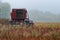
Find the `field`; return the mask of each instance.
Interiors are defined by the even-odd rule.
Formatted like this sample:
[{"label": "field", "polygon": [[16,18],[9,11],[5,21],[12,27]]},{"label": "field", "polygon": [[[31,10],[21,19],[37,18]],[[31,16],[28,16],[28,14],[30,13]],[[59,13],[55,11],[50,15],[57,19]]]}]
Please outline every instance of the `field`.
[{"label": "field", "polygon": [[26,26],[20,25],[13,25],[1,24],[0,22],[0,40],[60,40],[60,23],[34,23],[34,25],[32,26],[28,26],[24,25]]}]

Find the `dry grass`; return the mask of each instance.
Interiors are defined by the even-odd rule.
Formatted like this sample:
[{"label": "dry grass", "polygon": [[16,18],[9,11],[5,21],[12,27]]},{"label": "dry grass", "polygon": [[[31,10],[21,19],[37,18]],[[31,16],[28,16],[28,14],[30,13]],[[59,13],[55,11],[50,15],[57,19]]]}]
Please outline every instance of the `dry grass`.
[{"label": "dry grass", "polygon": [[[24,26],[24,27],[21,25],[10,25],[0,24],[0,40],[60,40],[60,23],[35,23],[33,27],[29,26],[31,27]],[[3,23],[4,23],[4,22],[3,21]]]}]

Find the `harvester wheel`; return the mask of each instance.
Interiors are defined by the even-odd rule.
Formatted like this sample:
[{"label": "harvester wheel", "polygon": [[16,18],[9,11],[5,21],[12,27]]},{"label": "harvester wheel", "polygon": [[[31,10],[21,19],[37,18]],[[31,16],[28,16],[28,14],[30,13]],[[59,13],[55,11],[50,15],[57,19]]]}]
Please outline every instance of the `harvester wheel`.
[{"label": "harvester wheel", "polygon": [[14,21],[9,21],[9,24],[13,25],[16,24]]},{"label": "harvester wheel", "polygon": [[34,25],[33,21],[29,20],[24,21],[24,24],[27,26],[33,26]]}]

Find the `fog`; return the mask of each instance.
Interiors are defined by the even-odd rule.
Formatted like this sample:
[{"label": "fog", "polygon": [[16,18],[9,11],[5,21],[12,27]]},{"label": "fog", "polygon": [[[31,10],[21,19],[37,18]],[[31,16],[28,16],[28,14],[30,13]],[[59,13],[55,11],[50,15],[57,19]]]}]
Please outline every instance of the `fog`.
[{"label": "fog", "polygon": [[54,14],[48,11],[45,12],[37,10],[31,10],[27,13],[29,14],[29,18],[32,20],[34,20],[34,22],[60,22],[60,14]]},{"label": "fog", "polygon": [[43,11],[49,11],[55,14],[60,14],[60,0],[2,0],[2,2],[6,2],[10,3],[12,9],[13,8],[26,8],[28,10],[35,9]]},{"label": "fog", "polygon": [[[2,0],[2,2],[0,2],[0,18],[10,18],[10,12],[11,14],[10,10],[12,10],[12,8],[26,8],[28,12],[29,18],[30,19],[34,21],[35,22],[60,22],[60,7],[59,3],[60,5],[60,0]],[[2,14],[3,16],[1,16]],[[11,9],[10,8],[11,6]],[[5,15],[3,15],[3,14],[4,14]]]}]

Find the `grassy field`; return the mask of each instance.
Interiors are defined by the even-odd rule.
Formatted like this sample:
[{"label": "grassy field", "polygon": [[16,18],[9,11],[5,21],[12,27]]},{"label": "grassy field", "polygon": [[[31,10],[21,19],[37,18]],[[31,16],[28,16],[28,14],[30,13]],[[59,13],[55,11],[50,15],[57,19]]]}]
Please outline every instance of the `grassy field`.
[{"label": "grassy field", "polygon": [[0,40],[60,40],[60,23],[34,23],[33,28],[32,26],[28,26],[24,25],[26,26],[20,25],[11,25],[1,24],[0,22]]},{"label": "grassy field", "polygon": [[0,24],[0,40],[60,40],[60,23],[35,23],[33,27],[29,26],[30,27],[19,25],[6,25]]}]

